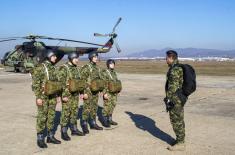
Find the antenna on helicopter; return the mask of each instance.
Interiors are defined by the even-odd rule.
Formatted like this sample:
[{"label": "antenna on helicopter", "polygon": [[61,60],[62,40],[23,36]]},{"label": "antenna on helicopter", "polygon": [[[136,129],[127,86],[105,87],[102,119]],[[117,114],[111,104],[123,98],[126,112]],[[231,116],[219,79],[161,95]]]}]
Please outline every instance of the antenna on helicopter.
[{"label": "antenna on helicopter", "polygon": [[94,36],[97,37],[111,37],[113,39],[116,49],[118,52],[119,54],[121,51],[120,47],[116,40],[117,36],[117,34],[115,32],[116,28],[119,24],[121,22],[122,18],[120,17],[114,26],[111,33],[107,34],[94,33]]}]

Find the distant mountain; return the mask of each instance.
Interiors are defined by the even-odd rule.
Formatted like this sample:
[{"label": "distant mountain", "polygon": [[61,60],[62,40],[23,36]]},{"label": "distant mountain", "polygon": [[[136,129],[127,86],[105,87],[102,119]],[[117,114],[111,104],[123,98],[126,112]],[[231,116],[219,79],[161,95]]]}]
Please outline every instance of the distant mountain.
[{"label": "distant mountain", "polygon": [[[179,57],[222,57],[235,58],[235,50],[224,50],[208,49],[190,48],[179,48],[177,49],[173,49],[176,50],[178,53]],[[165,57],[165,52],[172,48],[167,48],[159,50],[156,49],[152,49],[144,51],[131,54],[127,55],[127,57],[146,57],[150,58],[155,57]]]}]

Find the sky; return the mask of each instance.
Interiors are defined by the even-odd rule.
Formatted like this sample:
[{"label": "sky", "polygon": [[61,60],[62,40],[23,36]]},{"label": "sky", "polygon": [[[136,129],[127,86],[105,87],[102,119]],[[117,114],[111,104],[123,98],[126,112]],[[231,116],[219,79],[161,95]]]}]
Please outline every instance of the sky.
[{"label": "sky", "polygon": [[[235,49],[235,1],[231,0],[52,0],[42,0],[38,1],[34,0],[0,0],[0,38],[11,37],[25,36],[29,34],[46,35],[46,36],[64,38],[99,43],[103,43],[109,38],[98,38],[93,36],[93,32],[106,33],[111,32],[114,25],[119,17],[123,19],[116,30],[118,37],[118,42],[122,50],[122,55],[151,49],[174,48],[186,48],[190,47],[197,48],[220,49],[227,50]],[[13,49],[15,45],[24,42],[23,41],[16,41],[0,43],[0,56],[7,51]],[[76,46],[88,46],[75,43],[63,42],[59,45]],[[46,45],[55,45],[59,42],[45,41]]]}]

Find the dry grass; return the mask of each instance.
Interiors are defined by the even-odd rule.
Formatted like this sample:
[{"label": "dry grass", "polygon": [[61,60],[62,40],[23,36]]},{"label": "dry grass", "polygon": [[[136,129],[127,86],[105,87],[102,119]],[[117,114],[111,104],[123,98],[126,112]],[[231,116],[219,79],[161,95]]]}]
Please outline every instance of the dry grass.
[{"label": "dry grass", "polygon": [[[118,60],[120,61],[116,61],[116,70],[120,73],[144,74],[166,74],[168,68],[165,62],[165,61],[148,60],[143,61],[133,60],[134,61],[126,60]],[[220,76],[235,76],[235,62],[224,62],[209,61],[205,62],[181,62],[183,63],[187,63],[191,65],[195,68],[197,75],[201,75]],[[101,61],[99,64],[102,68],[106,68],[105,61]],[[80,61],[80,66],[84,65],[85,64],[89,62],[85,61]],[[58,63],[60,65],[62,64],[66,61],[62,61]],[[4,67],[1,63],[0,67]]]},{"label": "dry grass", "polygon": [[189,63],[193,66],[194,66],[197,73],[198,74],[203,75],[207,75],[224,76],[235,76],[235,62],[217,62],[213,61],[211,62],[199,62]]},{"label": "dry grass", "polygon": [[[116,61],[116,70],[120,73],[125,73],[144,74],[164,74],[167,72],[168,68],[165,62],[166,61],[155,61],[151,60],[147,61],[136,61],[138,60],[130,61],[123,60],[121,61]],[[187,63],[191,65],[195,68],[197,74],[200,75],[222,76],[235,76],[235,62],[223,62],[210,61],[206,62],[181,62],[183,63]],[[104,61],[100,61],[99,65],[104,68],[106,67]],[[87,61],[81,61],[79,65],[83,65],[87,63]]]}]

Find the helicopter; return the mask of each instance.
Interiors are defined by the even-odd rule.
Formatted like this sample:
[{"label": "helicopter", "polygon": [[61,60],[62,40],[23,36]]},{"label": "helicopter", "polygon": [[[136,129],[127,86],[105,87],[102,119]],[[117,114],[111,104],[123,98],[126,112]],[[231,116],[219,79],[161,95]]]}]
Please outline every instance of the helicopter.
[{"label": "helicopter", "polygon": [[[6,42],[18,40],[21,39],[28,40],[30,41],[23,42],[22,45],[16,45],[14,50],[12,51],[6,52],[1,60],[1,62],[4,66],[13,67],[15,73],[16,72],[21,72],[25,73],[29,72],[38,64],[43,62],[46,58],[46,54],[48,50],[52,50],[56,53],[57,59],[56,63],[60,61],[63,57],[65,55],[69,53],[75,52],[81,55],[87,54],[93,51],[95,51],[98,53],[106,53],[110,51],[113,45],[115,45],[116,49],[120,54],[121,50],[117,42],[116,41],[117,35],[115,32],[116,28],[119,24],[123,18],[119,18],[115,25],[114,26],[111,33],[107,34],[94,33],[95,38],[96,37],[109,37],[108,41],[104,44],[99,44],[88,42],[69,39],[57,38],[45,36],[35,35],[30,35],[22,37],[16,37],[0,38],[0,43],[2,42]],[[46,40],[65,41],[85,44],[88,45],[93,45],[89,47],[83,47],[79,46],[79,47],[57,46],[49,46],[47,45],[43,42],[37,40]]]}]

